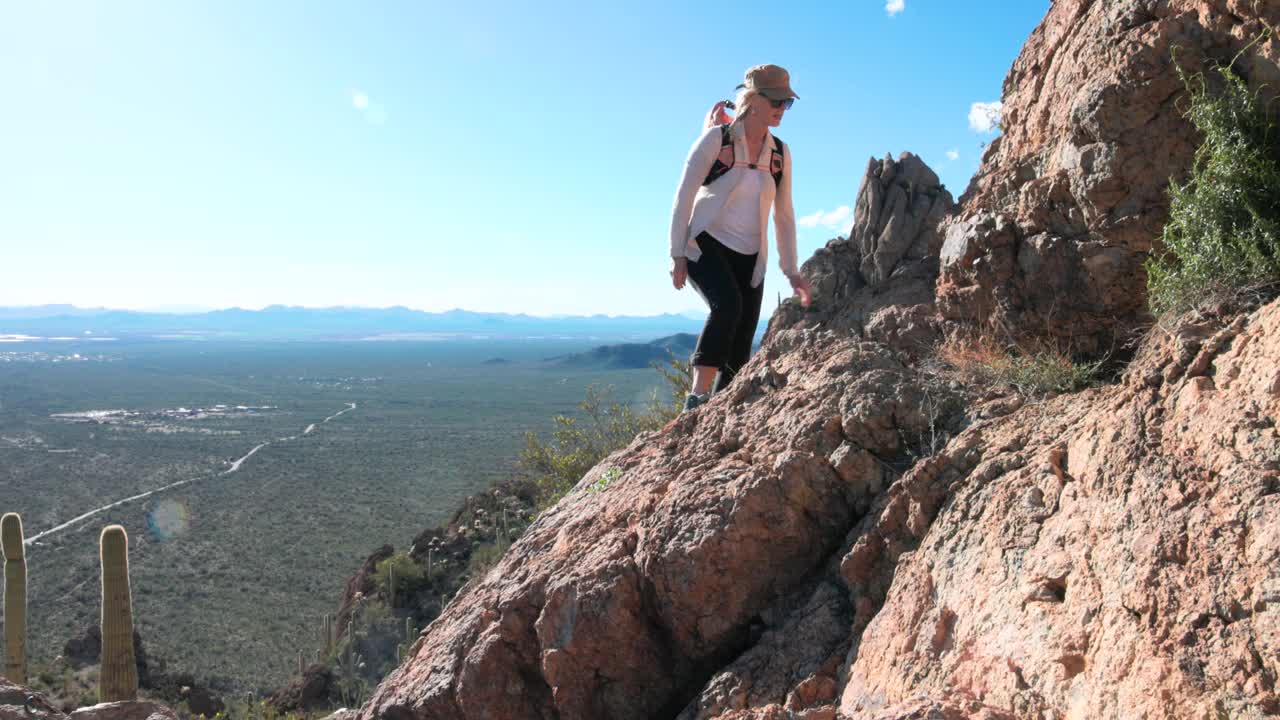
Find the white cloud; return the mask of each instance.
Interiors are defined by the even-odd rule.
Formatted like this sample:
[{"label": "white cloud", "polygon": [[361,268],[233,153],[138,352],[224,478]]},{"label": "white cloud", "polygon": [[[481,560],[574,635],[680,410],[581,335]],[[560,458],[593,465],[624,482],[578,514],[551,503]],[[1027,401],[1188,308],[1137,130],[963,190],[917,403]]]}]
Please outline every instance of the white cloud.
[{"label": "white cloud", "polygon": [[885,9],[889,16],[892,17],[901,12],[905,9],[905,0],[886,0]]},{"label": "white cloud", "polygon": [[354,88],[351,92],[351,102],[353,107],[364,116],[367,121],[374,125],[384,125],[387,119],[387,111],[385,105],[372,101],[366,93]]},{"label": "white cloud", "polygon": [[1000,101],[986,103],[978,102],[972,103],[968,118],[969,125],[972,130],[979,132],[990,132],[996,128],[1001,119],[1002,105]]},{"label": "white cloud", "polygon": [[948,150],[945,154],[949,161],[954,161],[958,159],[959,155],[958,151],[954,149]]},{"label": "white cloud", "polygon": [[847,231],[853,215],[853,209],[847,205],[843,205],[830,212],[819,211],[797,219],[797,225],[810,228],[822,226],[832,230]]}]

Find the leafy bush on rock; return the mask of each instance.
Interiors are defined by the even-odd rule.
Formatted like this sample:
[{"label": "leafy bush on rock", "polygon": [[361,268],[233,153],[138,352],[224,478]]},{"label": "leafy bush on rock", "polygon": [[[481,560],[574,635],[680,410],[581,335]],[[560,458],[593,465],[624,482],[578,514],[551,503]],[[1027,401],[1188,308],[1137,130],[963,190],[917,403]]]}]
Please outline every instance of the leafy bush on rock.
[{"label": "leafy bush on rock", "polygon": [[1228,65],[1214,68],[1223,83],[1213,83],[1203,72],[1189,76],[1179,67],[1189,102],[1185,115],[1205,138],[1196,153],[1189,179],[1184,183],[1170,182],[1170,218],[1161,236],[1162,252],[1151,257],[1146,264],[1150,304],[1157,314],[1183,311],[1209,298],[1273,283],[1280,278],[1280,136],[1259,98]]}]

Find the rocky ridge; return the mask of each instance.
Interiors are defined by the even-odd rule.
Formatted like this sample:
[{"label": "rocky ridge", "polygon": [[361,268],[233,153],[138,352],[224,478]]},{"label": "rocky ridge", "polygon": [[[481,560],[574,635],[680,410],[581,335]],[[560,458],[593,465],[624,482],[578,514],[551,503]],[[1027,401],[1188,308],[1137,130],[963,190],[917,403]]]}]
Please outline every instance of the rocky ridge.
[{"label": "rocky ridge", "polygon": [[1190,74],[1204,70],[1209,62],[1230,63],[1266,103],[1280,88],[1280,41],[1273,35],[1245,48],[1267,28],[1280,26],[1280,4],[1269,0],[1057,0],[1027,41],[1003,83],[1003,133],[988,146],[977,174],[960,200],[963,211],[947,223],[937,295],[940,314],[955,326],[982,328],[995,323],[1015,334],[1048,336],[1078,352],[1104,353],[1124,343],[1151,320],[1146,314],[1143,263],[1168,217],[1168,178],[1184,180],[1199,142],[1192,125],[1178,111],[1184,88],[1174,64]]},{"label": "rocky ridge", "polygon": [[[1280,22],[1280,5],[1232,0],[1057,0],[1030,39],[1005,83],[1005,130],[957,209],[924,164],[908,154],[869,163],[852,235],[821,250],[803,266],[817,293],[813,309],[785,303],[772,318],[763,345],[726,393],[602,461],[559,504],[536,519],[496,567],[464,586],[360,711],[361,718],[677,718],[681,720],[983,718],[1252,718],[1280,714],[1280,440],[1275,423],[1280,406],[1280,303],[1216,311],[1149,334],[1124,374],[1108,386],[1037,402],[959,385],[921,362],[937,339],[994,324],[1016,334],[1049,335],[1088,353],[1102,353],[1146,323],[1141,264],[1163,222],[1165,181],[1186,171],[1196,140],[1176,110],[1180,82],[1168,62],[1175,43],[1184,68],[1235,57],[1257,29]],[[1277,45],[1270,39],[1239,55],[1237,68],[1255,88],[1276,77]]]},{"label": "rocky ridge", "polygon": [[[1280,406],[1280,376],[1269,361],[1280,353],[1280,303],[1247,315],[1207,320],[1154,339],[1118,384],[1005,412],[1007,405],[991,400],[945,449],[898,471],[907,439],[954,427],[955,417],[928,415],[915,372],[882,346],[801,328],[778,331],[738,390],[608,458],[563,503],[534,523],[495,571],[469,586],[415,645],[412,658],[385,682],[364,710],[364,717],[642,718],[1171,717],[1252,717],[1280,711],[1274,680],[1280,672],[1280,442],[1273,423]],[[586,489],[609,467],[623,471],[603,492]],[[839,392],[829,392],[832,377],[848,379]]]}]

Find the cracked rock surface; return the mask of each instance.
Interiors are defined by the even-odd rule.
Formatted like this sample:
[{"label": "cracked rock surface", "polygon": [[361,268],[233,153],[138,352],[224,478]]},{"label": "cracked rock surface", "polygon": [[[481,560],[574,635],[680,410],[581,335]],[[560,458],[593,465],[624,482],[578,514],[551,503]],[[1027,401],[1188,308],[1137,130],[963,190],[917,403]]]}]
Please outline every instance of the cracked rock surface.
[{"label": "cracked rock surface", "polygon": [[[675,718],[721,667],[762,641],[779,641],[794,604],[813,611],[792,625],[815,638],[761,697],[772,699],[825,666],[829,675],[847,648],[842,636],[852,616],[845,593],[827,577],[831,560],[858,519],[866,515],[895,473],[892,463],[942,419],[924,415],[920,379],[897,355],[880,345],[797,327],[775,332],[730,389],[656,433],[645,435],[594,468],[567,497],[533,524],[494,570],[462,591],[411,650],[411,659],[381,685],[364,711],[366,717],[470,718]],[[611,467],[621,472],[600,492],[590,488]],[[834,688],[814,688],[815,697],[834,700]],[[816,583],[815,597],[796,592]]]},{"label": "cracked rock surface", "polygon": [[[961,198],[962,215],[942,230],[946,240],[938,292],[938,308],[951,323],[978,326],[996,319],[1012,331],[1056,338],[1078,351],[1102,354],[1145,322],[1145,275],[1141,266],[1168,217],[1168,178],[1185,179],[1200,138],[1181,112],[1187,101],[1173,63],[1191,74],[1236,58],[1234,67],[1265,102],[1280,90],[1280,40],[1275,37],[1244,48],[1268,26],[1280,28],[1280,3],[1273,0],[1057,0],[1027,41],[1004,81],[1002,134],[988,145],[978,172]],[[1222,82],[1215,72],[1208,73],[1209,82]]]},{"label": "cracked rock surface", "polygon": [[[899,484],[929,504],[946,497],[915,548],[898,556],[893,581],[882,607],[859,636],[845,677],[839,710],[854,718],[922,696],[973,698],[1018,718],[1173,718],[1262,717],[1280,712],[1280,593],[1280,440],[1274,423],[1280,410],[1280,302],[1243,317],[1204,320],[1152,339],[1119,384],[1028,406],[1009,416],[971,425],[940,454],[914,469]],[[846,562],[851,591],[878,579],[856,555],[860,537]],[[945,472],[924,483],[913,476],[932,464]],[[861,532],[862,538],[879,536],[884,517]]]},{"label": "cracked rock surface", "polygon": [[[1279,300],[1245,315],[1206,318],[1152,338],[1119,382],[970,422],[975,413],[929,417],[922,396],[928,381],[885,346],[802,327],[778,328],[728,393],[608,458],[530,528],[495,569],[463,590],[361,711],[364,718],[761,718],[991,718],[1174,718],[1263,717],[1280,712],[1280,440],[1275,423],[1280,407],[1280,306]],[[940,452],[912,460],[931,427],[957,434]],[[602,491],[590,488],[611,467],[621,471]]]}]

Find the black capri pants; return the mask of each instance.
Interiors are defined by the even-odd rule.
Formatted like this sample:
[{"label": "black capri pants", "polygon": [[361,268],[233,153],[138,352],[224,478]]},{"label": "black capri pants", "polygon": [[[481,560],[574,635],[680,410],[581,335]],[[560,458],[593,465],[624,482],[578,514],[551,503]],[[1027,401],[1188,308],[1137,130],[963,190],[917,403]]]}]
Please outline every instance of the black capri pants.
[{"label": "black capri pants", "polygon": [[750,284],[758,254],[743,254],[726,247],[707,232],[702,232],[695,239],[702,253],[698,261],[687,262],[688,278],[695,289],[708,304],[710,311],[691,360],[693,365],[716,367],[720,369],[714,389],[717,393],[728,385],[748,360],[762,304],[763,286],[752,288]]}]

